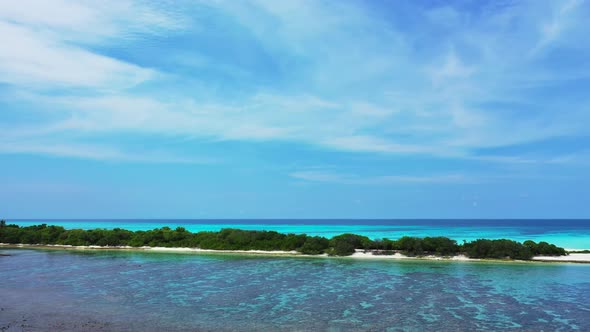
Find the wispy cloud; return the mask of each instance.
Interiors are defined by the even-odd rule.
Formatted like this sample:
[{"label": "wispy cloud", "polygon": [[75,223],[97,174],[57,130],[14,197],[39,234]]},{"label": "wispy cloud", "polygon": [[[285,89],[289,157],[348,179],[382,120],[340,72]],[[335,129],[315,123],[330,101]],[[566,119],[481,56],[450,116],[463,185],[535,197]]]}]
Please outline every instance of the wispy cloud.
[{"label": "wispy cloud", "polygon": [[550,45],[552,43],[559,40],[560,35],[572,24],[577,22],[571,19],[571,14],[584,2],[581,0],[567,0],[569,1],[558,2],[558,7],[554,10],[546,21],[542,21],[539,28],[540,32],[540,37],[538,41],[529,54],[534,55]]},{"label": "wispy cloud", "polygon": [[423,184],[466,183],[472,183],[474,180],[459,174],[419,176],[403,175],[362,176],[353,174],[347,174],[318,170],[309,170],[305,171],[299,171],[288,174],[294,178],[307,181],[357,185],[386,185],[400,183]]},{"label": "wispy cloud", "polygon": [[133,86],[153,78],[155,74],[153,70],[101,54],[93,50],[93,46],[128,40],[133,34],[137,34],[179,28],[180,24],[167,13],[162,13],[144,4],[140,6],[128,1],[78,2],[61,0],[52,2],[31,0],[26,0],[13,3],[3,2],[0,6],[0,43],[11,46],[0,49],[0,81],[26,88],[48,88],[65,87],[116,90]]},{"label": "wispy cloud", "polygon": [[51,33],[40,33],[32,29],[28,29],[21,26],[0,21],[0,43],[12,47],[3,47],[0,53],[0,81],[16,85],[41,88],[60,87],[95,88],[110,89],[118,87],[130,87],[147,80],[154,75],[153,71],[97,54],[78,47],[67,44],[52,38]]},{"label": "wispy cloud", "polygon": [[[19,133],[23,141],[54,141],[58,135],[63,148],[12,148],[12,151],[82,157],[86,156],[69,137],[83,137],[101,148],[88,155],[123,158],[117,151],[130,151],[122,144],[105,139],[114,133],[132,135],[150,134],[162,141],[178,136],[207,141],[289,141],[331,150],[396,155],[414,154],[464,159],[474,158],[521,163],[523,158],[478,155],[478,149],[546,140],[554,137],[582,135],[589,120],[584,94],[572,88],[576,103],[545,96],[547,87],[569,88],[572,75],[590,77],[590,68],[580,63],[561,62],[555,68],[547,65],[552,47],[564,53],[590,54],[590,47],[574,40],[588,30],[586,2],[572,1],[560,5],[526,2],[510,6],[483,5],[475,10],[453,5],[424,9],[410,1],[385,10],[372,3],[340,2],[336,4],[310,1],[285,2],[267,1],[237,2],[231,1],[153,4],[145,1],[73,2],[64,0],[55,2],[33,1],[0,4],[0,43],[12,46],[0,48],[0,79],[11,93],[2,94],[4,102],[19,100],[32,105],[28,111],[45,115],[26,124],[0,123],[0,127]],[[405,15],[413,15],[411,22],[402,23]],[[538,54],[527,59],[523,54]]]},{"label": "wispy cloud", "polygon": [[218,163],[219,161],[212,158],[201,158],[190,156],[182,156],[159,151],[134,151],[130,150],[124,151],[114,147],[106,145],[51,142],[21,141],[8,141],[4,140],[0,145],[0,153],[9,154],[27,154],[86,159],[102,161],[117,162],[158,163],[193,164],[209,164]]}]

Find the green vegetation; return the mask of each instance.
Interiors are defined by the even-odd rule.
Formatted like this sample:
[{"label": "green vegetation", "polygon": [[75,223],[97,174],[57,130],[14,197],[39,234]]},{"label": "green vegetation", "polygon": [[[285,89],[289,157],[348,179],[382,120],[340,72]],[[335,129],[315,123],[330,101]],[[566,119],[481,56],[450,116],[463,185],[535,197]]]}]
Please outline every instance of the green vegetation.
[{"label": "green vegetation", "polygon": [[118,228],[110,230],[104,229],[83,230],[79,229],[66,229],[60,226],[49,226],[45,224],[25,227],[9,225],[2,221],[0,225],[0,243],[19,244],[50,244],[80,246],[95,245],[99,246],[164,247],[184,247],[221,250],[260,250],[269,251],[273,250],[292,251],[313,255],[326,253],[335,256],[349,256],[359,249],[379,254],[392,254],[398,252],[412,256],[430,255],[443,256],[454,256],[462,253],[473,258],[522,259],[527,260],[536,255],[566,255],[565,250],[549,243],[528,241],[521,243],[507,239],[493,240],[480,239],[459,245],[454,240],[444,237],[432,237],[418,238],[405,236],[397,240],[384,239],[372,240],[367,237],[354,234],[342,234],[329,239],[324,237],[292,234],[284,234],[273,231],[252,231],[236,229],[223,229],[217,232],[202,232],[192,233],[181,227],[174,229],[167,227],[146,231],[130,231]]},{"label": "green vegetation", "polygon": [[518,259],[522,259],[526,260],[531,259],[534,255],[532,251],[526,246],[518,242],[504,239],[496,240],[479,239],[465,244],[463,246],[467,256],[474,258],[493,258],[500,259],[505,258]]},{"label": "green vegetation", "polygon": [[460,248],[455,241],[445,237],[432,237],[418,238],[405,236],[394,242],[393,247],[406,253],[413,256],[427,254],[433,254],[439,256],[450,256],[458,254],[460,252]]},{"label": "green vegetation", "polygon": [[355,249],[371,249],[373,242],[367,237],[354,234],[344,234],[333,237],[329,242],[330,247],[327,252],[329,255],[336,256],[347,256],[353,254],[355,251]]},{"label": "green vegetation", "polygon": [[585,254],[590,254],[590,250],[575,250],[571,251],[568,251],[568,253]]},{"label": "green vegetation", "polygon": [[536,243],[534,241],[528,240],[524,242],[523,241],[523,245],[529,248],[529,249],[534,255],[553,256],[557,256],[568,255],[564,248],[558,247],[553,244],[548,243],[543,241]]}]

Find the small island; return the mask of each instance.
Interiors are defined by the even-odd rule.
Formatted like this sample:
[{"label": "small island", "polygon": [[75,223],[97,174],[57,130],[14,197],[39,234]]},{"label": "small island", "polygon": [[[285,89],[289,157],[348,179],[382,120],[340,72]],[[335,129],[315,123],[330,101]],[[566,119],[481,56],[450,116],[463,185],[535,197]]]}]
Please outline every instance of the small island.
[{"label": "small island", "polygon": [[479,239],[459,244],[454,240],[446,237],[426,237],[422,238],[405,236],[395,240],[385,238],[373,240],[365,236],[353,234],[344,234],[328,238],[303,234],[285,234],[274,231],[245,230],[228,228],[215,232],[205,231],[193,233],[182,227],[174,229],[164,227],[146,231],[132,231],[119,228],[111,229],[67,229],[63,227],[43,224],[34,226],[22,227],[2,221],[0,225],[0,243],[11,245],[51,245],[84,247],[119,248],[143,248],[147,247],[176,248],[197,248],[203,250],[281,252],[309,255],[350,256],[359,251],[377,256],[382,256],[399,254],[411,257],[433,256],[438,257],[450,257],[461,256],[474,259],[497,259],[530,260],[537,256],[564,256],[568,254],[565,249],[546,242],[536,242],[529,240],[522,243],[507,239]]}]

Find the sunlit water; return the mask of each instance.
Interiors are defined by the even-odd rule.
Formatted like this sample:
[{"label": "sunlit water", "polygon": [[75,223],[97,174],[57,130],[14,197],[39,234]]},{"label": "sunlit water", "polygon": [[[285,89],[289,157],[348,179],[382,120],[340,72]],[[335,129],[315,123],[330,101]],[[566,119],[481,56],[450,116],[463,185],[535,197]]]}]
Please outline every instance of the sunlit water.
[{"label": "sunlit water", "polygon": [[424,261],[393,261],[387,260],[365,261],[349,258],[294,258],[191,254],[149,253],[121,251],[81,251],[14,249],[0,249],[0,253],[11,256],[0,256],[0,328],[8,327],[16,331],[74,330],[184,331],[188,330],[223,331],[346,331],[350,330],[383,331],[462,331],[469,330],[590,331],[590,265],[580,264],[448,262]]},{"label": "sunlit water", "polygon": [[405,235],[418,237],[431,236],[444,236],[452,238],[461,243],[464,240],[470,241],[480,238],[487,238],[491,239],[506,238],[521,241],[529,240],[540,241],[546,241],[568,249],[590,249],[590,220],[425,220],[178,220],[169,220],[9,220],[8,222],[23,226],[34,225],[44,223],[63,226],[67,228],[80,228],[84,229],[103,228],[111,229],[117,227],[133,230],[148,230],[160,227],[167,226],[174,228],[181,226],[191,231],[217,231],[223,228],[237,228],[251,230],[273,230],[285,233],[303,233],[328,237],[346,233],[352,233],[365,235],[373,239],[382,238],[396,239]]}]

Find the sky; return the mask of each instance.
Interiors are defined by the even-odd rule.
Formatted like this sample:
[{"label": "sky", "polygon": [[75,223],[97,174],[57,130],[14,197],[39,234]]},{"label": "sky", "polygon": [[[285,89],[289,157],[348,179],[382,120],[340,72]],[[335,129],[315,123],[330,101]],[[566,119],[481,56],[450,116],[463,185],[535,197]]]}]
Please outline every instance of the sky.
[{"label": "sky", "polygon": [[581,0],[548,1],[305,1],[214,1],[117,1],[24,0],[0,2],[0,207],[1,218],[590,218],[590,2]]}]

